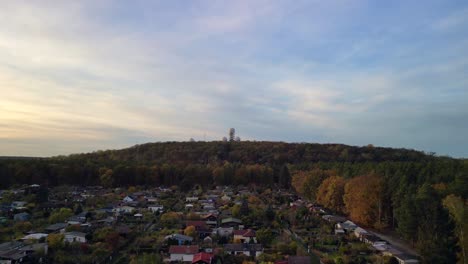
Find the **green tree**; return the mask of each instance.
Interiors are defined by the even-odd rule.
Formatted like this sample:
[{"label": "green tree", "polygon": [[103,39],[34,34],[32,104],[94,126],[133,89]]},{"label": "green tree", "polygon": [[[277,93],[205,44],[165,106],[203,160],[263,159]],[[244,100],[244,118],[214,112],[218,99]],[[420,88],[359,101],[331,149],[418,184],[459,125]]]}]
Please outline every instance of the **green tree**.
[{"label": "green tree", "polygon": [[63,234],[49,234],[47,238],[47,243],[50,248],[56,250],[56,249],[60,249],[63,246],[64,236]]},{"label": "green tree", "polygon": [[71,209],[67,208],[61,208],[57,211],[56,211],[50,215],[49,220],[50,223],[56,223],[63,222],[67,219],[73,215],[73,213]]},{"label": "green tree", "polygon": [[256,233],[256,237],[259,243],[260,243],[267,246],[271,245],[272,241],[273,240],[275,236],[270,228],[260,228]]},{"label": "green tree", "polygon": [[114,182],[113,174],[113,170],[111,169],[102,168],[99,170],[100,174],[100,184],[106,187],[112,187]]},{"label": "green tree", "polygon": [[418,223],[418,218],[414,194],[408,191],[403,197],[400,203],[401,203],[399,207],[395,209],[396,218],[398,222],[397,231],[406,239],[413,242],[417,239]]},{"label": "green tree", "polygon": [[291,176],[288,168],[285,164],[281,169],[279,176],[279,184],[281,188],[289,189],[291,185]]},{"label": "green tree", "polygon": [[458,263],[467,264],[468,262],[468,240],[467,236],[468,232],[468,202],[460,197],[451,194],[446,197],[443,201],[444,207],[448,209],[452,218],[456,224],[456,232],[458,239],[458,245],[460,248],[460,252],[458,258]]},{"label": "green tree", "polygon": [[416,197],[416,209],[418,213],[418,230],[416,247],[421,255],[422,263],[456,263],[455,242],[453,231],[453,225],[447,212],[442,207],[442,203],[435,190],[427,183],[418,189]]}]

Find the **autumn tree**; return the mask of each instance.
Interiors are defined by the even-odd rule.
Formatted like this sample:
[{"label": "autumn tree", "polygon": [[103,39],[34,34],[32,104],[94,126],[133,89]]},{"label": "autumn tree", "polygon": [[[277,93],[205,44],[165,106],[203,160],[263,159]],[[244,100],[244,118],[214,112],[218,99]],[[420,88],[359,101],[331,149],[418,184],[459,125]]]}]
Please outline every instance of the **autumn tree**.
[{"label": "autumn tree", "polygon": [[345,192],[343,198],[346,210],[351,219],[366,226],[371,226],[376,224],[380,221],[381,203],[382,182],[381,177],[375,174],[366,174],[368,175],[358,176],[348,181],[345,186]]},{"label": "autumn tree", "polygon": [[318,188],[321,184],[323,180],[331,176],[336,175],[336,171],[332,170],[313,169],[313,170],[304,171],[304,170],[295,171],[293,174],[291,183],[295,190],[299,193],[304,197],[312,201],[316,201],[316,196]]},{"label": "autumn tree", "polygon": [[458,238],[458,245],[460,248],[460,252],[458,255],[458,263],[462,263],[464,264],[468,263],[468,205],[468,201],[465,200],[458,196],[451,194],[446,197],[443,201],[444,208],[447,208],[452,218],[456,224],[456,234]]},{"label": "autumn tree", "polygon": [[346,181],[343,177],[336,176],[332,176],[325,179],[319,187],[317,193],[317,202],[322,205],[328,208],[339,212],[344,211],[344,205],[343,198]]},{"label": "autumn tree", "polygon": [[112,187],[112,186],[114,182],[113,174],[113,170],[111,169],[102,168],[98,171],[100,171],[100,184],[106,187]]},{"label": "autumn tree", "polygon": [[180,215],[175,212],[168,212],[163,214],[162,213],[160,220],[162,225],[165,227],[171,228],[175,226],[179,223],[180,219]]},{"label": "autumn tree", "polygon": [[189,226],[187,226],[184,230],[184,234],[187,236],[191,236],[189,237],[195,238],[197,236],[197,232],[195,226],[191,225]]}]

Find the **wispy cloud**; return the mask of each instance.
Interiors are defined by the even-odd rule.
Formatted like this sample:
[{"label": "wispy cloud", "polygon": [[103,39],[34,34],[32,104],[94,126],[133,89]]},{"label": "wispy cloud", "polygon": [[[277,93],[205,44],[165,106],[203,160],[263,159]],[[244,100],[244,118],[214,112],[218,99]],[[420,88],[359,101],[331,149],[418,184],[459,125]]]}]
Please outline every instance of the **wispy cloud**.
[{"label": "wispy cloud", "polygon": [[[465,102],[468,98],[466,73],[467,67],[466,6],[443,5],[430,1],[423,7],[402,3],[383,8],[364,1],[279,1],[191,2],[178,1],[166,2],[138,1],[134,3],[108,1],[48,2],[13,1],[0,4],[0,155],[52,155],[126,146],[147,141],[201,139],[220,139],[229,127],[236,127],[242,138],[298,141],[341,142],[351,144],[373,144],[416,148],[460,156],[468,154],[457,146],[468,128],[461,120],[468,112]],[[451,135],[452,141],[440,140],[442,132]]]}]

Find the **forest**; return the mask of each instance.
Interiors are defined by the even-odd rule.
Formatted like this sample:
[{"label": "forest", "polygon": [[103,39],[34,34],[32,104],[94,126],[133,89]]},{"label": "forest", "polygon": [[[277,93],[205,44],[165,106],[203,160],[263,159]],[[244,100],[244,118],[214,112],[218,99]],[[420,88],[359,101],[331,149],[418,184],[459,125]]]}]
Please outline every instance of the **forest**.
[{"label": "forest", "polygon": [[394,230],[413,245],[419,252],[424,263],[467,263],[468,240],[465,236],[468,232],[468,160],[456,159],[413,150],[376,147],[371,145],[359,147],[336,144],[287,143],[281,142],[227,142],[217,141],[213,142],[172,142],[143,144],[120,150],[110,150],[45,158],[0,158],[0,187],[5,188],[34,183],[47,186],[68,185],[101,185],[109,187],[142,185],[141,186],[176,185],[182,190],[189,190],[196,184],[208,187],[216,185],[243,185],[291,188],[312,202],[320,204],[338,213],[346,215],[363,226]]}]

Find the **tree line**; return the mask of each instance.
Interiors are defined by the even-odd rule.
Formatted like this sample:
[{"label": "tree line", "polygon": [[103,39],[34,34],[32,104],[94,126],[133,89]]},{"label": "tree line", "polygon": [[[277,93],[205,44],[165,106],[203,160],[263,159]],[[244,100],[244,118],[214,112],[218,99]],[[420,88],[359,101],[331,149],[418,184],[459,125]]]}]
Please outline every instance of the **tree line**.
[{"label": "tree line", "polygon": [[177,185],[182,190],[188,190],[196,184],[203,186],[224,185],[256,185],[287,188],[291,185],[305,198],[323,205],[337,212],[345,214],[362,225],[394,229],[414,244],[421,254],[425,263],[454,263],[456,256],[466,262],[466,217],[468,193],[468,164],[467,160],[439,157],[414,150],[383,148],[371,146],[357,147],[335,144],[308,144],[302,143],[229,141],[225,142],[172,142],[144,144],[121,150],[111,150],[47,158],[16,158],[0,159],[0,187],[5,188],[14,185],[38,183],[49,186],[66,184],[81,185],[128,186],[132,185],[167,186]]}]

